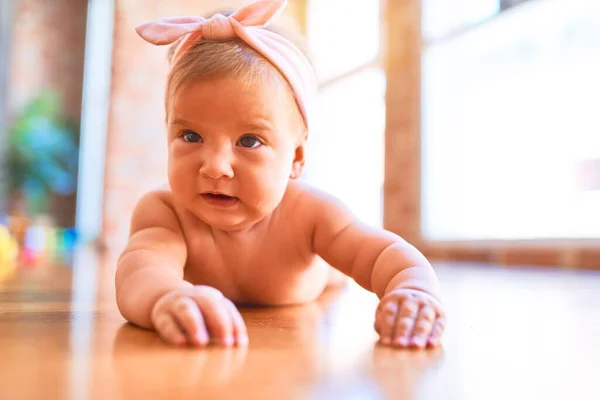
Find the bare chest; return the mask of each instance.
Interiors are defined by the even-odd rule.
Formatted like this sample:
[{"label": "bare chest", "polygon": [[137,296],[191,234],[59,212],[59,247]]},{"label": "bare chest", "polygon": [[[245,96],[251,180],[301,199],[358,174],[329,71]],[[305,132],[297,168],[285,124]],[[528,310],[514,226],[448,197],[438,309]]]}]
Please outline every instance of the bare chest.
[{"label": "bare chest", "polygon": [[329,267],[324,261],[312,253],[309,246],[304,245],[296,238],[282,234],[276,235],[261,235],[240,240],[219,239],[207,235],[195,234],[188,235],[188,259],[185,269],[185,278],[193,284],[211,286],[217,288],[227,297],[236,303],[275,304],[285,304],[309,301],[319,295],[327,283]]}]

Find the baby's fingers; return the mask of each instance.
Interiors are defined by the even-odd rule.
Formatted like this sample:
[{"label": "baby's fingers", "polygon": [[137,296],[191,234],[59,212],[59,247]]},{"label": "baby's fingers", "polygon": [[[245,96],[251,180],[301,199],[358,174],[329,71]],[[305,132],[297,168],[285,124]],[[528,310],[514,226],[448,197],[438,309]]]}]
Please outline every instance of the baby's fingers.
[{"label": "baby's fingers", "polygon": [[231,300],[225,299],[227,306],[229,310],[233,325],[233,334],[235,338],[237,344],[244,346],[248,344],[248,336],[246,326],[244,321],[238,310]]},{"label": "baby's fingers", "polygon": [[428,340],[433,327],[434,322],[436,318],[436,312],[433,307],[426,305],[421,308],[417,318],[413,329],[412,336],[411,344],[419,348],[423,348],[428,344]]},{"label": "baby's fingers", "polygon": [[216,342],[229,346],[234,344],[232,320],[226,301],[228,301],[221,293],[215,290],[205,289],[201,294],[194,296],[194,300],[197,302],[204,317],[206,325],[209,331],[210,335],[214,338]]},{"label": "baby's fingers", "polygon": [[182,331],[171,315],[165,313],[156,318],[155,324],[155,328],[162,339],[166,342],[172,344],[178,345],[182,345],[186,343],[186,339]]},{"label": "baby's fingers", "polygon": [[440,317],[438,318],[437,318],[434,324],[430,335],[428,340],[428,344],[432,346],[439,346],[441,341],[441,339],[445,326],[445,319],[444,317]]},{"label": "baby's fingers", "polygon": [[376,325],[378,332],[380,336],[380,342],[385,345],[391,344],[392,337],[394,330],[394,326],[396,319],[398,311],[398,303],[395,301],[388,301],[381,303],[377,311],[377,320]]},{"label": "baby's fingers", "polygon": [[394,329],[393,340],[394,345],[405,347],[410,346],[410,337],[412,333],[419,310],[420,307],[418,303],[409,299],[405,299],[402,303]]},{"label": "baby's fingers", "polygon": [[201,313],[195,301],[188,297],[181,297],[172,305],[172,312],[176,321],[186,334],[188,342],[191,344],[200,345],[205,345],[208,343],[209,339],[205,324]]}]

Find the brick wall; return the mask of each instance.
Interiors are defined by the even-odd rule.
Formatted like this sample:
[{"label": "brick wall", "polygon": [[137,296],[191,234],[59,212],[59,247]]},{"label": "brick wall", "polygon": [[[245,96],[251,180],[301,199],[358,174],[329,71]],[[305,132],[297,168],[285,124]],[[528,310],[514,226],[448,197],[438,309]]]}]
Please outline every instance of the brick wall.
[{"label": "brick wall", "polygon": [[11,112],[17,111],[42,89],[49,88],[57,90],[63,98],[65,113],[78,122],[81,114],[82,85],[87,7],[87,1],[83,0],[20,0],[16,11],[13,35],[11,70],[8,105]]},{"label": "brick wall", "polygon": [[[126,242],[132,210],[141,195],[166,181],[167,158],[163,102],[164,83],[167,74],[166,47],[156,47],[146,43],[135,33],[134,28],[139,24],[158,17],[178,15],[200,15],[225,8],[236,7],[247,2],[240,0],[225,1],[213,0],[173,0],[169,1],[155,0],[116,0],[115,14],[115,29],[111,99],[108,133],[104,205],[103,241],[111,251],[119,251]],[[286,11],[289,16],[296,13],[302,0],[291,1]]]},{"label": "brick wall", "polygon": [[[55,89],[62,97],[65,114],[78,124],[80,120],[87,7],[87,0],[20,0],[16,9],[12,35],[12,41],[9,67],[10,73],[7,104],[9,120],[19,112],[22,106],[44,89]],[[56,202],[52,207],[58,224],[71,225],[74,219],[75,205],[75,196],[66,198],[59,212]]]}]

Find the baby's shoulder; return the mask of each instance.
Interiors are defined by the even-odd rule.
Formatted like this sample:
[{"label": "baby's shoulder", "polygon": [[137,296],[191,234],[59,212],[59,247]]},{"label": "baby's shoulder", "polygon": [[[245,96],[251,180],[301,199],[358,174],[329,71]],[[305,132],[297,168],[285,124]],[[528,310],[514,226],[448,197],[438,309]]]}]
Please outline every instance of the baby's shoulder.
[{"label": "baby's shoulder", "polygon": [[294,181],[289,184],[288,191],[291,198],[295,197],[300,204],[306,205],[312,207],[318,206],[319,207],[341,207],[345,208],[345,206],[341,199],[335,195],[331,193],[301,181]]},{"label": "baby's shoulder", "polygon": [[305,222],[314,222],[326,218],[344,216],[351,217],[352,213],[342,200],[330,193],[300,181],[292,181],[284,197],[285,208],[297,218]]},{"label": "baby's shoulder", "polygon": [[172,193],[168,185],[163,185],[144,193],[138,200],[135,206],[131,223],[134,230],[140,229],[145,227],[158,226],[162,226],[177,231],[179,230],[179,217],[173,199]]},{"label": "baby's shoulder", "polygon": [[169,209],[174,210],[174,205],[172,193],[168,185],[163,185],[148,191],[141,195],[136,204],[136,209],[141,209],[143,210],[148,209],[152,211]]}]

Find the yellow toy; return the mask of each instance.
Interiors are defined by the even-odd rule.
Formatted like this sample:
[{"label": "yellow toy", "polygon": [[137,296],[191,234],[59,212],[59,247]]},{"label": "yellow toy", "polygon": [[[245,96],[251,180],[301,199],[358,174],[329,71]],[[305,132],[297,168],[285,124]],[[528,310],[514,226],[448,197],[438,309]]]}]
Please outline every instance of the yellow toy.
[{"label": "yellow toy", "polygon": [[9,230],[4,226],[0,224],[0,281],[1,281],[14,271],[19,251],[18,244],[16,240],[11,236]]}]

